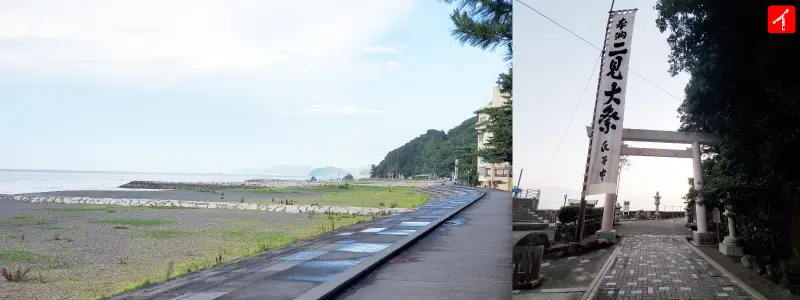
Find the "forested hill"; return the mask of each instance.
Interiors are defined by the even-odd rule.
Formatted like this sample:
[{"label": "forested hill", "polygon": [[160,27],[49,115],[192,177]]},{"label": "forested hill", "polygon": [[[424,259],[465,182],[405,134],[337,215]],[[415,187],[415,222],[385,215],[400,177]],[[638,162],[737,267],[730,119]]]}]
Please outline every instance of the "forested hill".
[{"label": "forested hill", "polygon": [[435,174],[439,176],[449,177],[454,167],[455,159],[459,158],[459,178],[468,179],[463,174],[474,174],[476,164],[477,138],[476,125],[477,117],[471,117],[446,133],[440,130],[428,130],[425,134],[413,139],[402,146],[389,152],[379,164],[373,166],[371,176],[385,178],[394,176],[396,170],[405,177],[428,174]]}]

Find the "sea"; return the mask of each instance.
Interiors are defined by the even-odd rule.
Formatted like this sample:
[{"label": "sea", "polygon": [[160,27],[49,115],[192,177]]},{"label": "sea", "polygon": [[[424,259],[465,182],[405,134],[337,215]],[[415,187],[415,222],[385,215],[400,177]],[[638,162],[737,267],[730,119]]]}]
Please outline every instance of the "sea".
[{"label": "sea", "polygon": [[307,180],[311,177],[299,176],[255,175],[251,174],[212,174],[178,173],[132,172],[90,171],[44,170],[0,169],[0,194],[14,194],[72,190],[118,190],[120,185],[136,180],[145,181],[192,182],[239,182],[255,178],[264,179]]}]

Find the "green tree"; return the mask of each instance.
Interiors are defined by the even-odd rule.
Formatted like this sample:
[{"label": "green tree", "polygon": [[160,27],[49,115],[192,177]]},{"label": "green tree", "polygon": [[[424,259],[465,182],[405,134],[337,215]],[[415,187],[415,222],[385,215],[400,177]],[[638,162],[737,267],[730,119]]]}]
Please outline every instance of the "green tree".
[{"label": "green tree", "polygon": [[375,178],[379,177],[377,171],[377,166],[374,164],[373,163],[370,167],[370,176],[371,178]]},{"label": "green tree", "polygon": [[[456,7],[449,17],[455,26],[451,33],[454,38],[463,45],[470,45],[484,50],[493,51],[500,47],[504,48],[504,60],[510,64],[513,57],[513,45],[512,41],[513,35],[513,0],[439,0],[447,4],[455,4]],[[497,82],[503,92],[510,94],[512,85],[512,71],[510,67],[508,72],[499,75]]]},{"label": "green tree", "polygon": [[347,181],[353,181],[354,179],[353,175],[349,174],[348,174],[342,178],[344,179],[342,180]]},{"label": "green tree", "polygon": [[504,56],[506,61],[511,61],[512,57],[512,44],[513,28],[512,24],[513,0],[439,0],[447,4],[455,4],[456,7],[450,17],[455,27],[452,31],[452,36],[461,43],[492,51],[499,47],[503,47],[505,51]]},{"label": "green tree", "polygon": [[770,252],[783,257],[787,256],[788,227],[782,223],[787,217],[780,192],[787,183],[800,180],[800,157],[796,153],[800,146],[800,105],[796,104],[800,96],[800,79],[797,72],[800,67],[800,39],[792,35],[767,35],[764,21],[766,6],[773,4],[793,4],[793,1],[727,1],[659,0],[655,7],[658,12],[657,25],[662,32],[669,32],[668,42],[671,48],[669,59],[671,76],[686,71],[691,77],[685,89],[686,96],[678,110],[683,131],[712,133],[721,137],[723,141],[721,145],[704,148],[703,188],[696,192],[700,203],[714,205],[731,204],[737,207],[737,222],[746,252],[757,254]]},{"label": "green tree", "polygon": [[[454,25],[452,36],[463,45],[470,45],[484,50],[493,51],[500,47],[504,49],[504,60],[510,64],[513,57],[513,49],[512,45],[513,31],[512,21],[513,13],[513,0],[439,0],[447,4],[454,4],[456,7],[449,17]],[[497,83],[501,91],[509,97],[508,102],[500,107],[487,108],[477,112],[488,115],[489,119],[485,122],[485,131],[492,132],[492,137],[488,140],[486,148],[475,153],[491,163],[512,162],[513,147],[512,138],[512,76],[512,67],[507,72],[499,75]]]},{"label": "green tree", "polygon": [[499,163],[506,162],[513,163],[512,159],[513,153],[513,133],[512,129],[513,119],[512,107],[509,103],[498,107],[489,107],[478,111],[478,113],[488,115],[487,121],[481,122],[482,128],[480,132],[484,134],[490,131],[491,135],[487,140],[486,147],[477,151],[477,155],[483,158],[486,162],[493,163]]}]

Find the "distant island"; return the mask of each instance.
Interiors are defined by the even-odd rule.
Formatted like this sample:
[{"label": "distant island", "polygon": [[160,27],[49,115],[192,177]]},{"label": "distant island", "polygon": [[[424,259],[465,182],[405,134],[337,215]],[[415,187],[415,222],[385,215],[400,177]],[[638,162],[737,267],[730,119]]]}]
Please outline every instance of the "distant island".
[{"label": "distant island", "polygon": [[[334,167],[325,167],[323,168],[317,168],[313,170],[307,175],[319,178],[324,178],[343,177],[348,174],[353,173],[346,170]],[[353,176],[358,175],[357,173]]]},{"label": "distant island", "polygon": [[365,166],[358,168],[340,168],[331,166],[320,168],[316,168],[309,166],[281,165],[267,168],[253,168],[240,170],[238,174],[259,175],[287,176],[306,177],[312,177],[310,176],[325,178],[342,177],[348,174],[352,175],[355,177],[368,178],[370,174],[370,166]]}]

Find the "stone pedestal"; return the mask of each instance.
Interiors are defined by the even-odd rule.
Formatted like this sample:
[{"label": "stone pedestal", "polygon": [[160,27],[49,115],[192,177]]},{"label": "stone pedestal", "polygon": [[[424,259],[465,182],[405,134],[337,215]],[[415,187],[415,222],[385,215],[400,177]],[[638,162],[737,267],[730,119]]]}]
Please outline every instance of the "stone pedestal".
[{"label": "stone pedestal", "polygon": [[715,237],[715,233],[709,232],[705,232],[693,231],[692,234],[692,243],[699,246],[710,246],[715,245],[715,241],[716,241]]},{"label": "stone pedestal", "polygon": [[728,236],[724,238],[723,242],[719,244],[719,251],[725,255],[730,256],[743,256],[743,248],[738,246],[738,238]]},{"label": "stone pedestal", "polygon": [[608,242],[616,243],[616,230],[606,231],[598,230],[595,234],[596,238],[599,239],[604,239],[610,241]]}]

